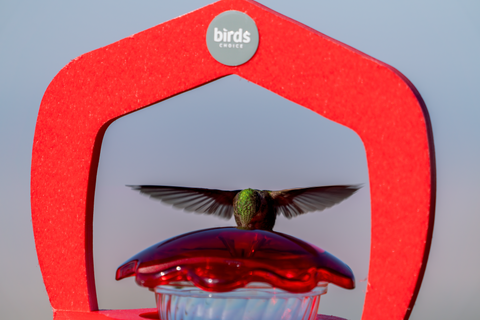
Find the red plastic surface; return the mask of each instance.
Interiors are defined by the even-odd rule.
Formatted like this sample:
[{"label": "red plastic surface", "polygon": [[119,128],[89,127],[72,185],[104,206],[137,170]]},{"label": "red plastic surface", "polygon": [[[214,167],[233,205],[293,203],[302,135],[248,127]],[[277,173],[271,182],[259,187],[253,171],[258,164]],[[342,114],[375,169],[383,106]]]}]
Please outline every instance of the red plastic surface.
[{"label": "red plastic surface", "polygon": [[119,320],[146,320],[150,319],[159,320],[157,309],[131,309],[127,310],[106,310],[89,312],[67,311],[54,311],[54,320],[83,320],[85,319],[100,320],[114,319]]},{"label": "red plastic surface", "polygon": [[117,269],[116,278],[118,280],[135,275],[136,281],[139,285],[150,288],[180,281],[191,281],[196,286],[206,291],[225,292],[244,287],[250,282],[264,282],[287,291],[300,293],[310,291],[316,287],[319,281],[326,281],[348,289],[356,287],[352,270],[344,263],[329,253],[321,249],[294,237],[274,231],[256,230],[242,230],[232,227],[200,230],[177,236],[147,248],[130,259]]},{"label": "red plastic surface", "polygon": [[[46,89],[38,115],[33,148],[31,179],[32,219],[39,263],[55,317],[71,312],[81,312],[86,320],[98,310],[93,272],[92,231],[94,191],[97,167],[103,134],[110,123],[119,117],[230,74],[235,74],[352,129],[360,136],[365,146],[370,177],[372,221],[371,257],[363,320],[386,319],[394,320],[407,319],[414,304],[425,268],[432,234],[435,199],[435,162],[432,134],[427,111],[421,97],[411,83],[395,69],[301,24],[249,0],[223,0],[76,58],[61,70]],[[205,44],[206,29],[213,17],[226,10],[238,10],[246,13],[255,20],[260,33],[260,42],[257,52],[251,60],[236,68],[220,64],[211,57]]]},{"label": "red plastic surface", "polygon": [[[133,309],[129,310],[111,310],[91,312],[86,313],[84,312],[57,312],[55,318],[57,320],[82,320],[84,319],[101,320],[113,319],[118,320],[160,320],[158,313],[156,309]],[[325,315],[318,315],[316,320],[347,320],[339,317]]]}]

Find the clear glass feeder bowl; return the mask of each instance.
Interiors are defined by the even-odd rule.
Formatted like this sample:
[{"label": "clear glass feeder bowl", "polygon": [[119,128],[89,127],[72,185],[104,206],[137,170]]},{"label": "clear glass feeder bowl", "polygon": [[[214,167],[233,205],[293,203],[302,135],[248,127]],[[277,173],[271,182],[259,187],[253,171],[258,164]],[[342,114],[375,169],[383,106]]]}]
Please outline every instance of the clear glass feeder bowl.
[{"label": "clear glass feeder bowl", "polygon": [[211,292],[205,291],[195,286],[190,282],[180,282],[174,285],[161,285],[154,288],[157,307],[160,319],[165,320],[278,320],[292,320],[296,319],[309,320],[316,319],[321,295],[327,292],[327,282],[321,282],[311,291],[304,293],[293,293],[273,287],[265,283],[251,283],[245,287],[227,292]]}]

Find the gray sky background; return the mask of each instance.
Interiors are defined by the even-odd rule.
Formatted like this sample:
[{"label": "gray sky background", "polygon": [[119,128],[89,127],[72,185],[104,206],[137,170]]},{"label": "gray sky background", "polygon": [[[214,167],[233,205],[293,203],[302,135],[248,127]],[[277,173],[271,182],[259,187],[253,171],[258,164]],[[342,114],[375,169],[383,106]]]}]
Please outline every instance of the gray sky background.
[{"label": "gray sky background", "polygon": [[[236,76],[230,76],[117,120],[107,130],[102,147],[95,200],[94,237],[95,270],[100,309],[154,307],[153,293],[137,286],[131,278],[116,283],[114,276],[116,268],[129,257],[150,245],[177,234],[203,228],[231,225],[235,222],[178,211],[130,191],[124,184],[165,184],[230,189],[246,188],[277,189],[333,184],[364,183],[365,187],[346,202],[327,211],[308,214],[292,220],[279,219],[276,229],[313,243],[335,255],[352,267],[357,280],[357,288],[351,292],[331,285],[328,294],[322,297],[320,312],[360,320],[368,270],[370,236],[368,174],[363,144],[354,132]],[[437,211],[431,252],[423,284],[411,319],[480,319],[479,231],[480,127],[477,122],[480,117],[480,2],[473,0],[448,1],[416,0],[401,1],[265,1],[258,2],[393,66],[409,78],[424,98],[432,120],[437,160]],[[60,69],[75,57],[206,5],[212,1],[88,1],[79,2],[63,1],[0,1],[0,236],[1,272],[3,279],[0,289],[0,318],[5,319],[51,319],[52,314],[36,258],[30,215],[30,162],[35,123],[41,99],[47,86]]]}]

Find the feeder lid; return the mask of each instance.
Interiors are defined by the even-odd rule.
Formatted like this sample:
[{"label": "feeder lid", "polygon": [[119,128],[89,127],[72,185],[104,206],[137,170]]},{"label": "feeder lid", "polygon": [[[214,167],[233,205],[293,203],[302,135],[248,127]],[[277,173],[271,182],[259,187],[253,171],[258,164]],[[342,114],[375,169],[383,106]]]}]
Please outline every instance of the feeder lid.
[{"label": "feeder lid", "polygon": [[150,288],[171,284],[181,281],[190,281],[198,287],[206,291],[223,292],[243,287],[252,282],[262,282],[290,292],[309,292],[321,281],[329,282],[347,289],[355,288],[354,274],[346,264],[327,252],[292,236],[277,232],[261,230],[242,230],[235,227],[225,227],[200,230],[177,236],[161,242],[146,249],[131,258],[117,269],[116,280],[118,280],[135,275],[136,281],[139,285]]}]

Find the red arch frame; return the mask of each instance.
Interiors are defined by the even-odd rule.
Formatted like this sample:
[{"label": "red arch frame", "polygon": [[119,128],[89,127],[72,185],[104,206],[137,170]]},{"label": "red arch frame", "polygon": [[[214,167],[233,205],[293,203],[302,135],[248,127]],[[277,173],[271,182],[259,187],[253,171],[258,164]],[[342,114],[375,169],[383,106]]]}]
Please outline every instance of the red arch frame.
[{"label": "red arch frame", "polygon": [[[419,289],[427,261],[432,233],[435,203],[435,159],[431,126],[424,102],[412,84],[395,69],[322,34],[250,0],[223,0],[76,58],[60,71],[47,88],[40,107],[34,139],[31,178],[32,219],[39,262],[55,319],[139,319],[140,310],[98,311],[93,271],[92,232],[94,189],[102,138],[109,124],[119,117],[230,74],[235,74],[352,129],[360,136],[365,146],[370,177],[372,219],[371,258],[363,320],[386,319],[395,320],[408,319]],[[257,52],[251,60],[241,66],[229,67],[216,62],[206,49],[205,36],[209,21],[225,10],[238,10],[246,13],[256,21],[260,34],[260,44]]]}]

